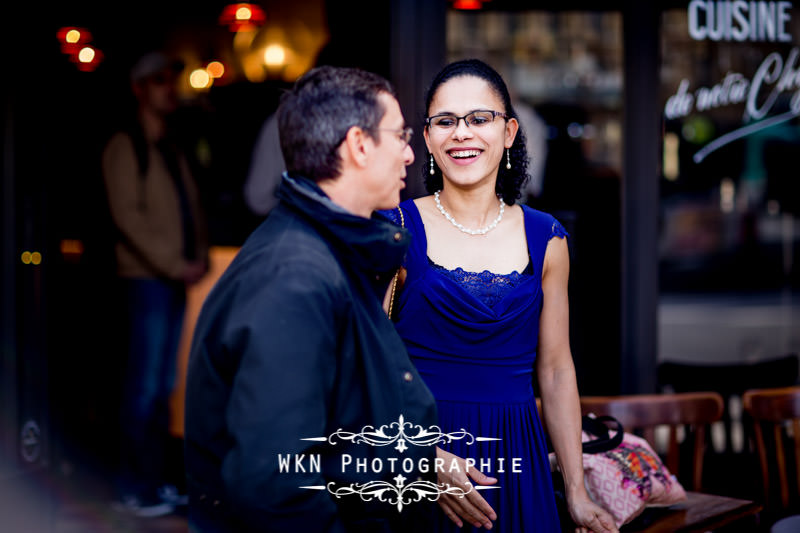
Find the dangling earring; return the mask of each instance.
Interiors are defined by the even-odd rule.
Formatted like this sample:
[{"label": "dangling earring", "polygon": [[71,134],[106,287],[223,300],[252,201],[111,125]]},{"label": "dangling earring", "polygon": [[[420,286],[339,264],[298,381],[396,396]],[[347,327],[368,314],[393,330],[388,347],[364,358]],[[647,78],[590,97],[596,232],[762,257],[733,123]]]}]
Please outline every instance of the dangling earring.
[{"label": "dangling earring", "polygon": [[510,156],[510,149],[507,148],[507,162],[506,167],[509,171],[512,167],[511,168]]},{"label": "dangling earring", "polygon": [[434,166],[434,159],[432,154],[430,154],[430,168],[429,173],[430,175],[434,175],[435,171]]}]

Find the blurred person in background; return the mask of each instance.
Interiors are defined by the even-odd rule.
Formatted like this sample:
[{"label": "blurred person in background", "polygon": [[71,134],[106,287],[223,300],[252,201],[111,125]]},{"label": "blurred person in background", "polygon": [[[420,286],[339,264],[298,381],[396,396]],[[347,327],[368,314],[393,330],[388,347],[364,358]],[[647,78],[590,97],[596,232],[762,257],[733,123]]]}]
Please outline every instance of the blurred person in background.
[{"label": "blurred person in background", "polygon": [[136,101],[136,114],[126,127],[112,136],[103,151],[102,169],[110,212],[116,231],[115,249],[117,273],[126,299],[128,351],[124,377],[120,433],[121,449],[117,509],[145,517],[167,514],[183,502],[174,485],[168,482],[167,450],[170,442],[169,423],[169,400],[175,381],[177,352],[183,324],[187,287],[199,281],[208,269],[208,243],[206,225],[198,191],[185,156],[170,133],[169,118],[178,108],[176,81],[182,66],[159,51],[142,55],[130,71],[131,88]]},{"label": "blurred person in background", "polygon": [[244,188],[244,198],[249,209],[255,214],[261,216],[267,215],[277,203],[276,191],[282,174],[285,170],[285,163],[280,148],[277,118],[277,113],[272,113],[265,121],[260,131],[253,151],[252,158]]}]

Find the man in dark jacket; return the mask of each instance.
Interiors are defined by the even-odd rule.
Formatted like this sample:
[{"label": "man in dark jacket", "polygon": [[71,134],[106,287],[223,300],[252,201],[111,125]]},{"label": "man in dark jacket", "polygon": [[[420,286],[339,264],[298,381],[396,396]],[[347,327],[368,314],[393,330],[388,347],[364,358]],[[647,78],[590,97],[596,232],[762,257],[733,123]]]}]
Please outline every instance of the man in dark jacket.
[{"label": "man in dark jacket", "polygon": [[372,213],[396,206],[413,153],[408,144],[410,135],[390,84],[380,76],[353,69],[321,67],[306,74],[284,98],[279,109],[279,130],[287,171],[278,190],[279,203],[266,220],[250,236],[206,300],[197,324],[189,363],[186,404],[186,464],[190,497],[190,522],[197,531],[356,532],[423,531],[429,528],[416,522],[431,510],[424,484],[434,479],[434,446],[412,438],[436,423],[435,401],[408,358],[403,345],[380,303],[409,243],[409,233]]}]

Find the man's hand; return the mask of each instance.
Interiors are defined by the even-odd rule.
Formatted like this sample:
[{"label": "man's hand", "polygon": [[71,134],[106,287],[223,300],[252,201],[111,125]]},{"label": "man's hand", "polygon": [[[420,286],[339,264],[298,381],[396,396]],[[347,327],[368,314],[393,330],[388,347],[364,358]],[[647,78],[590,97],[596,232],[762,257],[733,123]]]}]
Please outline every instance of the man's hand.
[{"label": "man's hand", "polygon": [[446,469],[438,474],[438,481],[440,485],[444,484],[463,489],[467,494],[463,497],[447,494],[443,494],[439,497],[438,502],[443,511],[459,528],[463,526],[462,518],[476,527],[492,528],[492,520],[496,520],[497,516],[493,509],[478,492],[474,489],[473,482],[480,485],[491,485],[497,483],[497,479],[485,475],[473,467],[468,468],[465,460],[437,447],[437,458],[444,458],[444,465],[451,465],[454,459],[459,465],[458,471],[451,472]]}]

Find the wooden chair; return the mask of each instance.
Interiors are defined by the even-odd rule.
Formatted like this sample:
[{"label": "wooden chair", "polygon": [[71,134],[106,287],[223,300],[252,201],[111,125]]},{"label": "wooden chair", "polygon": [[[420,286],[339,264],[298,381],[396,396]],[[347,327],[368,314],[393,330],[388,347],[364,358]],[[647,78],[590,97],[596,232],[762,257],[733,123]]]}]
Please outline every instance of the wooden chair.
[{"label": "wooden chair", "polygon": [[[743,398],[744,409],[751,417],[761,469],[764,494],[766,507],[777,507],[776,502],[770,501],[771,482],[774,486],[774,477],[770,477],[771,469],[769,458],[773,457],[775,470],[777,474],[780,491],[780,507],[788,510],[790,502],[790,476],[791,474],[794,489],[800,491],[800,385],[791,387],[764,389],[754,389],[745,392]],[[794,473],[789,473],[790,465],[785,448],[785,442],[792,442],[794,450]],[[791,427],[791,435],[786,429]]]},{"label": "wooden chair", "polygon": [[721,418],[723,410],[723,401],[721,395],[715,392],[694,392],[688,393],[627,395],[619,396],[585,396],[580,399],[582,414],[610,415],[620,421],[626,431],[640,434],[656,449],[655,432],[656,426],[669,426],[668,446],[666,451],[665,464],[672,474],[679,476],[679,451],[678,427],[688,428],[694,437],[692,474],[691,483],[682,483],[687,490],[700,491],[702,484],[703,461],[708,426]]}]

